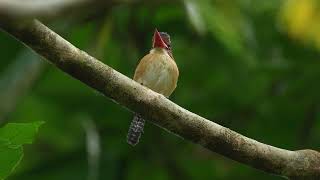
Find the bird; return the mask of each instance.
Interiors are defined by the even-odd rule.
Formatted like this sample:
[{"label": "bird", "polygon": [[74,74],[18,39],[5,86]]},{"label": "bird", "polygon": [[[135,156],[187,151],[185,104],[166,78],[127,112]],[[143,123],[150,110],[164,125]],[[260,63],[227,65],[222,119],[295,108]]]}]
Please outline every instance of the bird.
[{"label": "bird", "polygon": [[[156,28],[152,40],[152,48],[147,55],[144,56],[140,61],[135,70],[133,80],[150,89],[168,98],[173,92],[176,88],[179,75],[179,71],[176,63],[173,57],[170,36],[167,32],[159,32]],[[127,140],[128,144],[134,146],[138,144],[140,137],[143,132],[145,121],[139,114],[135,114],[133,119],[130,125],[127,136]]]}]

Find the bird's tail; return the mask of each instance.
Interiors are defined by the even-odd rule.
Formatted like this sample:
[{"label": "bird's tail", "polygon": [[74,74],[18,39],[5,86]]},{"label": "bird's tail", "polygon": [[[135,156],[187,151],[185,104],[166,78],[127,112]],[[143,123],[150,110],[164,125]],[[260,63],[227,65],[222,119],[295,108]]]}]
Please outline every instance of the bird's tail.
[{"label": "bird's tail", "polygon": [[139,139],[142,133],[144,128],[145,120],[140,116],[136,114],[133,119],[130,125],[127,136],[127,141],[130,145],[134,146],[139,143]]}]

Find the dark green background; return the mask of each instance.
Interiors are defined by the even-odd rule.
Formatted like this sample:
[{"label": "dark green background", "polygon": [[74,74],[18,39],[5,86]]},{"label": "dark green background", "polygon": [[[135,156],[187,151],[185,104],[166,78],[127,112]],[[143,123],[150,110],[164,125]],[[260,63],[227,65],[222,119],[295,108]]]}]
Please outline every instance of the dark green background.
[{"label": "dark green background", "polygon": [[[149,2],[117,4],[102,10],[98,13],[87,13],[84,9],[80,17],[73,16],[61,17],[55,20],[45,21],[48,26],[56,31],[69,41],[125,75],[131,77],[138,62],[150,49],[154,29],[168,32],[171,36],[174,56],[180,71],[178,87],[170,99],[179,105],[189,110],[251,138],[278,147],[293,150],[309,148],[317,150],[320,144],[320,115],[319,111],[320,73],[319,52],[314,46],[295,40],[287,34],[286,28],[280,25],[278,20],[282,4],[276,1],[259,1],[255,3],[243,0],[231,1],[204,1],[188,5],[199,9],[195,12],[199,17],[190,13],[184,2],[166,3],[155,3]],[[101,149],[99,179],[162,179],[281,179],[223,157],[182,139],[148,122],[141,142],[134,149],[126,143],[127,129],[132,118],[132,114],[124,108],[62,72],[53,66],[47,63],[36,81],[23,98],[19,100],[16,109],[8,116],[7,120],[13,122],[45,121],[33,145],[25,145],[25,157],[14,174],[9,179],[51,180],[56,179],[86,179],[88,174],[85,130],[82,122],[94,122],[100,135]],[[26,48],[5,33],[0,32],[0,49],[1,55],[0,70],[4,71]]]}]

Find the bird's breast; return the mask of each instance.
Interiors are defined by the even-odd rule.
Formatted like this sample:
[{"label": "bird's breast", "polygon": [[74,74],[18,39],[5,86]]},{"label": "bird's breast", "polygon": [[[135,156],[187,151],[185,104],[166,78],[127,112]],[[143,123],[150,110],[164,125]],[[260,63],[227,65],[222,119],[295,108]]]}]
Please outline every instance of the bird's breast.
[{"label": "bird's breast", "polygon": [[143,58],[140,62],[137,68],[134,76],[134,80],[153,90],[166,96],[170,96],[173,91],[176,87],[178,76],[178,69],[176,64],[172,58],[169,55],[161,53],[150,53]]}]

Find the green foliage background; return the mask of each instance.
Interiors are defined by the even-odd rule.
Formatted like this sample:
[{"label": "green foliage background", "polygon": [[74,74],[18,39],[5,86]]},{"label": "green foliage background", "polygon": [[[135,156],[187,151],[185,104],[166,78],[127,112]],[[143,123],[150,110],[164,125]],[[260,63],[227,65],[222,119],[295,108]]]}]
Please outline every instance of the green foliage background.
[{"label": "green foliage background", "polygon": [[[81,18],[70,16],[53,21],[45,21],[48,26],[55,30],[69,41],[125,75],[132,77],[137,62],[150,50],[152,34],[155,28],[171,34],[174,57],[180,69],[180,76],[177,89],[170,99],[185,108],[242,134],[268,144],[292,150],[307,148],[318,150],[320,143],[320,115],[319,111],[320,89],[320,74],[319,51],[317,47],[307,41],[299,41],[304,37],[296,38],[291,35],[286,25],[281,23],[283,2],[273,1],[221,1],[181,1],[173,3],[159,3],[145,2],[116,4],[98,13],[83,13]],[[148,123],[139,145],[132,149],[126,142],[126,134],[132,115],[129,111],[50,65],[46,65],[36,82],[24,98],[19,101],[16,108],[7,118],[9,122],[22,122],[45,121],[34,144],[25,146],[25,156],[17,170],[9,179],[15,180],[22,179],[45,180],[62,179],[87,179],[88,173],[85,130],[83,122],[90,121],[94,122],[100,135],[101,149],[99,179],[225,179],[281,179],[225,158],[175,136],[160,128]],[[0,50],[1,54],[0,69],[3,71],[24,52],[24,47],[5,33],[0,32]],[[28,56],[25,61],[36,58],[36,56]]]}]

